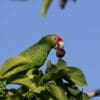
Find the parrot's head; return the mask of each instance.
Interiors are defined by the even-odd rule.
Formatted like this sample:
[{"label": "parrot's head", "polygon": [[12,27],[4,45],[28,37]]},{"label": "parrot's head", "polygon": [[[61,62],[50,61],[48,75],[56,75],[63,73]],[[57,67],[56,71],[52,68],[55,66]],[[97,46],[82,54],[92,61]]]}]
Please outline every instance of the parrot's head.
[{"label": "parrot's head", "polygon": [[50,47],[55,49],[60,48],[64,48],[64,43],[61,37],[55,34],[50,34],[46,36],[41,39],[43,41],[41,42],[47,43]]},{"label": "parrot's head", "polygon": [[56,41],[56,45],[53,47],[56,49],[60,48],[64,48],[64,43],[61,37],[57,35],[54,35],[54,40]]}]

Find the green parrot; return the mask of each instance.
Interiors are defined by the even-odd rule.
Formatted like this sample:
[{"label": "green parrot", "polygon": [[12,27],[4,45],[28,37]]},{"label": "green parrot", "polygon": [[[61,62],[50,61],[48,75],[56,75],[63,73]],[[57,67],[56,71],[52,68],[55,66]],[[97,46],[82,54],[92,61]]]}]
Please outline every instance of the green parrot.
[{"label": "green parrot", "polygon": [[18,73],[26,70],[26,71],[31,69],[34,70],[32,69],[37,69],[43,65],[51,49],[54,48],[56,50],[58,50],[56,49],[60,47],[62,48],[64,47],[64,43],[62,39],[62,38],[55,34],[48,34],[50,35],[45,36],[42,38],[35,44],[28,48],[22,52],[17,56],[9,58],[2,66],[2,68],[0,70],[0,78],[4,78],[11,77],[9,76],[16,74],[14,73]]}]

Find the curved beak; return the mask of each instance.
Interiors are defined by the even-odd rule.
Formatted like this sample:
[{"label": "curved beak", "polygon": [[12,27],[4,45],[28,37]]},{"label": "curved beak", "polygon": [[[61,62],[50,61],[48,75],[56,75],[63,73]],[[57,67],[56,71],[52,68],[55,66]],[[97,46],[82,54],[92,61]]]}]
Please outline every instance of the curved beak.
[{"label": "curved beak", "polygon": [[64,42],[63,41],[59,41],[58,44],[58,45],[60,48],[64,48]]},{"label": "curved beak", "polygon": [[57,35],[55,35],[55,39],[57,43],[55,47],[53,48],[57,49],[60,48],[64,48],[64,43],[62,39],[63,38],[61,38]]},{"label": "curved beak", "polygon": [[54,49],[56,50],[60,48],[64,48],[64,42],[63,41],[59,41],[55,46]]}]

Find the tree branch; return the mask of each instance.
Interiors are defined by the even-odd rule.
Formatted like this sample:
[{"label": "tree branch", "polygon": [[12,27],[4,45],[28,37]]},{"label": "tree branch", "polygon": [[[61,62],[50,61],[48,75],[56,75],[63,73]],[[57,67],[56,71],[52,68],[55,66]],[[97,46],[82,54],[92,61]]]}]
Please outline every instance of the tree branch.
[{"label": "tree branch", "polygon": [[89,97],[95,97],[100,96],[100,89],[97,90],[86,92]]}]

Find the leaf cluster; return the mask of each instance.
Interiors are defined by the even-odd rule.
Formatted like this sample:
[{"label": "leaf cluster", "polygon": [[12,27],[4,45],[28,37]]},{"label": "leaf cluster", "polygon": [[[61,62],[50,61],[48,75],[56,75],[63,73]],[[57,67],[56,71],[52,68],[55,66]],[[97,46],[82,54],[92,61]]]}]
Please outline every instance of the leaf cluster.
[{"label": "leaf cluster", "polygon": [[[90,100],[90,99],[87,94],[82,91],[84,90],[80,90],[79,87],[81,87],[87,85],[87,83],[84,75],[80,69],[76,67],[70,66],[68,66],[66,62],[64,60],[60,59],[59,59],[57,63],[58,64],[52,64],[51,61],[48,61],[47,64],[47,66],[44,74],[41,70],[35,70],[31,69],[26,72],[20,72],[15,73],[11,76],[7,78],[4,78],[0,79],[0,100]],[[20,86],[19,88],[15,89],[8,89],[5,87],[9,84],[19,84]],[[10,69],[8,72],[10,73]],[[11,72],[12,74],[12,71]]]}]

